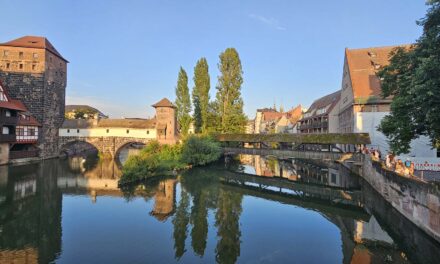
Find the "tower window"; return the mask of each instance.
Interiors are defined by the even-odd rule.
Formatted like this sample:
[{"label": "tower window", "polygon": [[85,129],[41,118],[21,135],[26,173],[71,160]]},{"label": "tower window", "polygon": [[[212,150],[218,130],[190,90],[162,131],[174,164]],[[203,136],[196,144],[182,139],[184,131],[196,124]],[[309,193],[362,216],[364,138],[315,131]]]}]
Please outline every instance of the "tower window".
[{"label": "tower window", "polygon": [[19,52],[19,58],[22,59],[23,59],[24,53],[23,52]]}]

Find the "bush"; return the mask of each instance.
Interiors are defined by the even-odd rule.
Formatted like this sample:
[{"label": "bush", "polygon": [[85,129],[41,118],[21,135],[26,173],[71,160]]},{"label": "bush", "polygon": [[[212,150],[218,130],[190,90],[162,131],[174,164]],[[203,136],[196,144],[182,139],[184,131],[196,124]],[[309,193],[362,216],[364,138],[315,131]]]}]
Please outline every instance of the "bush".
[{"label": "bush", "polygon": [[205,136],[197,137],[199,136],[190,136],[184,141],[182,149],[182,161],[188,164],[194,165],[195,166],[204,165],[211,162],[215,161],[219,159],[221,155],[221,148],[219,143],[215,142],[212,138]]},{"label": "bush", "polygon": [[218,160],[221,155],[221,151],[220,144],[216,142],[211,138],[206,136],[201,137],[195,136],[189,136],[182,144],[170,145],[161,145],[156,141],[151,142],[136,155],[130,156],[122,168],[123,176],[120,182],[125,183],[141,180],[151,176],[166,173],[171,171],[183,169],[189,165],[200,166]]}]

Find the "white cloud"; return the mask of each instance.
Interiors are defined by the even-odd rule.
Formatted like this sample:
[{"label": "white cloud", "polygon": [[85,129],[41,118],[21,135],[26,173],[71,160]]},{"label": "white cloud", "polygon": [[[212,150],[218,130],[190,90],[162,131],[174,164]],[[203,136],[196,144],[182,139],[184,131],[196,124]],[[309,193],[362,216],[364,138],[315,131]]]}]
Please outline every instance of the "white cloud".
[{"label": "white cloud", "polygon": [[278,30],[282,30],[282,31],[286,30],[286,28],[280,24],[280,23],[277,19],[270,17],[266,17],[261,15],[255,14],[249,14],[248,17],[255,20],[259,21],[259,22],[269,26]]}]

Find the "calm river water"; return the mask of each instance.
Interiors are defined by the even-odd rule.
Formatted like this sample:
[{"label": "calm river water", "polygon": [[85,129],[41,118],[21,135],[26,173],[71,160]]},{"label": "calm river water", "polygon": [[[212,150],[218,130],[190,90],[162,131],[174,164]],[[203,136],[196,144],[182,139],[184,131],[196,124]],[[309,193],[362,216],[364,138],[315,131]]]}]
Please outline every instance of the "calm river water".
[{"label": "calm river water", "polygon": [[144,184],[121,190],[117,183],[121,173],[115,161],[99,161],[95,158],[72,157],[66,160],[52,160],[26,166],[0,167],[0,263],[236,263],[440,263],[440,247],[388,206],[369,186],[337,165],[314,161],[287,160],[283,161],[265,157],[242,155],[208,167],[194,169],[173,177],[155,178]]}]

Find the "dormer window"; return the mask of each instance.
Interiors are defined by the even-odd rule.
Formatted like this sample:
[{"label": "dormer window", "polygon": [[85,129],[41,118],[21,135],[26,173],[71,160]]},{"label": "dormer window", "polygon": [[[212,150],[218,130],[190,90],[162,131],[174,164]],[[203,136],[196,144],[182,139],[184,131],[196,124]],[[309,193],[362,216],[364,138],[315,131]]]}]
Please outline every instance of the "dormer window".
[{"label": "dormer window", "polygon": [[0,86],[0,101],[8,101],[8,100],[5,93],[4,92],[3,88],[4,87]]},{"label": "dormer window", "polygon": [[376,53],[372,51],[369,51],[368,54],[370,57],[376,57]]}]

